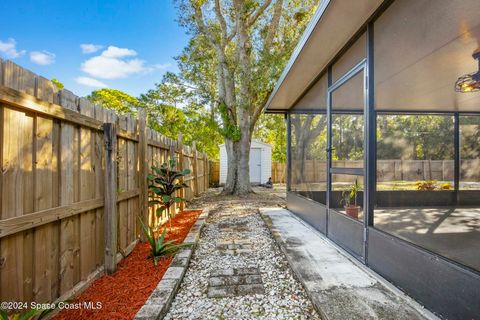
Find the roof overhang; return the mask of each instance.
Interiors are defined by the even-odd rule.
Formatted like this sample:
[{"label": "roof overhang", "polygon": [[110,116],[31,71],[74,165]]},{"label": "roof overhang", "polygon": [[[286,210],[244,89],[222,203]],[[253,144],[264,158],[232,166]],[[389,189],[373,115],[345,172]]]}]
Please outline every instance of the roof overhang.
[{"label": "roof overhang", "polygon": [[350,40],[369,19],[385,0],[322,0],[312,20],[307,27],[267,102],[264,112],[273,113],[280,113],[289,110],[298,99],[314,82],[317,77],[337,54]]}]

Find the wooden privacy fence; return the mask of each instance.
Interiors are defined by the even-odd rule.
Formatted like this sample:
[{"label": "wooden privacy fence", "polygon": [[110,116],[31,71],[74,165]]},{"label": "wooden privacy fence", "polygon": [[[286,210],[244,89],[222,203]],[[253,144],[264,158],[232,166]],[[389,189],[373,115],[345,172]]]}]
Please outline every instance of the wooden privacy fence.
[{"label": "wooden privacy fence", "polygon": [[273,184],[274,183],[286,183],[286,165],[285,163],[277,162],[273,162],[272,165],[272,171],[271,175]]},{"label": "wooden privacy fence", "polygon": [[213,185],[217,185],[219,184],[220,174],[220,162],[218,161],[210,161],[210,173],[211,171],[210,178],[210,184]]},{"label": "wooden privacy fence", "polygon": [[165,162],[169,156],[175,156],[179,169],[189,168],[192,173],[184,179],[190,186],[180,194],[188,200],[206,190],[209,182],[209,169],[207,156],[192,147],[183,146],[181,137],[176,141],[164,137],[146,127],[145,113],[140,111],[138,119],[130,115],[118,115],[66,90],[58,91],[52,82],[9,61],[0,61],[0,301],[45,302],[66,299],[83,288],[106,269],[112,272],[120,259],[132,251],[140,234],[138,216],[155,225],[162,221],[154,215],[155,208],[148,208],[146,176],[152,164]]},{"label": "wooden privacy fence", "polygon": [[[427,180],[432,179],[442,181],[449,181],[453,180],[454,170],[454,160],[377,160],[377,181],[381,182],[388,181],[408,181]],[[303,172],[302,176],[303,182],[315,182],[326,181],[326,160],[303,160]],[[480,159],[461,159],[461,178],[470,181],[480,181]],[[271,175],[273,183],[286,183],[286,163],[276,162],[272,162],[272,170]],[[362,168],[363,161],[333,160],[333,166],[341,168],[347,167]],[[219,161],[212,161],[211,184],[219,184]],[[341,182],[351,182],[355,180],[355,176],[336,175],[336,181]],[[293,177],[300,173],[293,170],[300,167],[300,162],[294,160],[292,163],[292,173]]]},{"label": "wooden privacy fence", "polygon": [[[454,160],[377,160],[377,181],[381,182],[396,181],[407,181],[428,180],[451,181],[454,179]],[[313,182],[326,181],[326,160],[304,160],[302,178],[304,182]],[[461,166],[461,179],[468,181],[480,181],[480,159],[462,159],[460,164]],[[282,182],[275,173],[280,172],[280,178],[286,171],[286,164],[282,163],[272,163],[272,179],[274,183]],[[342,168],[346,167],[361,168],[364,161],[335,160],[333,163],[334,167]],[[355,176],[337,175],[336,180],[347,182],[354,181]],[[295,172],[295,168],[300,169],[300,161],[292,160],[292,178],[300,172]]]}]

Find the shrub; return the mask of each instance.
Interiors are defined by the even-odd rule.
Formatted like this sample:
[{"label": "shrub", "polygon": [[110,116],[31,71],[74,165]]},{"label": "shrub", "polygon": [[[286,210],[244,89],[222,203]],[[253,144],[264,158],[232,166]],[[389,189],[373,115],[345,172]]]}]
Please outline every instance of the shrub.
[{"label": "shrub", "polygon": [[450,183],[446,182],[447,183],[443,183],[440,185],[440,189],[443,190],[452,190],[453,188],[453,187]]},{"label": "shrub", "polygon": [[415,185],[416,185],[417,190],[422,191],[430,191],[435,190],[436,186],[436,180],[427,180],[423,181],[417,181]]},{"label": "shrub", "polygon": [[422,191],[443,190],[449,190],[453,189],[453,186],[449,183],[447,182],[440,184],[437,183],[437,180],[426,180],[424,181],[417,181],[415,185],[416,185],[416,189]]}]

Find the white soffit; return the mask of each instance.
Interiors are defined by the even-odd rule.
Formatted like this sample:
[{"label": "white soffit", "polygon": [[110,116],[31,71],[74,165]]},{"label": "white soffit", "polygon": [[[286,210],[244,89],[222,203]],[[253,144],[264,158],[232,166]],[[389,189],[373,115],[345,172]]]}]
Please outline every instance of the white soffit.
[{"label": "white soffit", "polygon": [[312,20],[304,33],[292,55],[265,107],[266,112],[272,112],[288,110],[306,89],[325,68],[331,60],[346,44],[351,38],[370,17],[384,1],[382,0],[322,0]]}]

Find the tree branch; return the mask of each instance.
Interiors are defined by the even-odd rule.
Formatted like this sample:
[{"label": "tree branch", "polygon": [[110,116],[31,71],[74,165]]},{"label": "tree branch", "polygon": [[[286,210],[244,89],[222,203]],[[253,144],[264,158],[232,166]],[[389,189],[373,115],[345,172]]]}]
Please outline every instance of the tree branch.
[{"label": "tree branch", "polygon": [[251,124],[251,129],[253,132],[256,123],[262,112],[264,107],[267,102],[270,95],[271,91],[265,95],[265,99],[259,103],[257,108],[254,112],[251,119],[252,119]]},{"label": "tree branch", "polygon": [[227,26],[226,21],[223,15],[222,14],[220,2],[219,0],[215,0],[215,9],[214,9],[216,16],[221,28],[221,35],[222,46],[225,47],[227,43],[228,39],[227,32]]},{"label": "tree branch", "polygon": [[195,14],[194,15],[195,20],[200,31],[202,33],[206,36],[209,41],[213,46],[218,48],[218,44],[215,40],[215,38],[211,32],[210,32],[205,24],[203,17],[203,14],[201,6],[197,5],[193,2],[191,0],[191,4],[194,9]]},{"label": "tree branch", "polygon": [[259,7],[255,13],[250,16],[247,20],[246,27],[247,28],[251,27],[258,19],[263,13],[270,5],[272,1],[273,0],[265,0],[265,1],[262,6]]},{"label": "tree branch", "polygon": [[268,29],[268,31],[265,43],[265,49],[269,50],[273,42],[276,32],[278,28],[282,12],[283,6],[283,0],[277,0],[274,7],[274,11],[272,19]]}]

